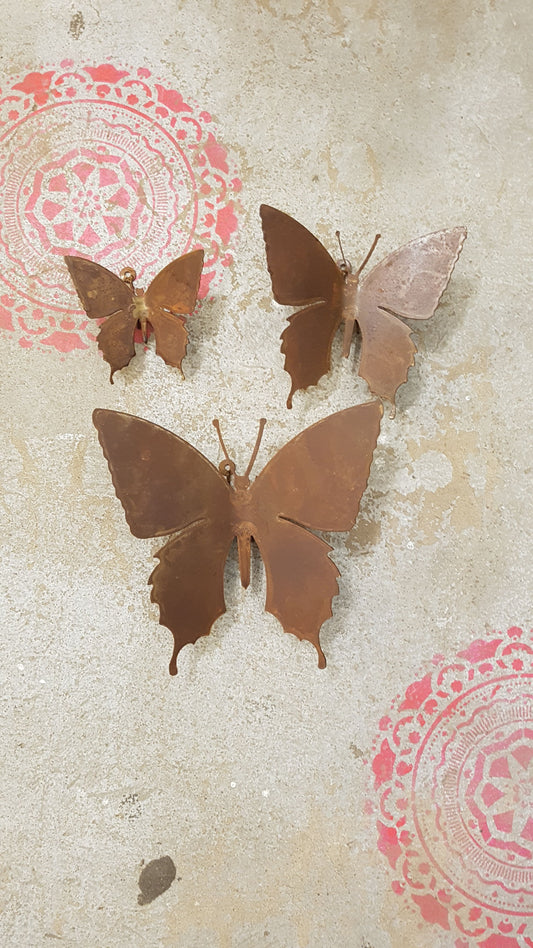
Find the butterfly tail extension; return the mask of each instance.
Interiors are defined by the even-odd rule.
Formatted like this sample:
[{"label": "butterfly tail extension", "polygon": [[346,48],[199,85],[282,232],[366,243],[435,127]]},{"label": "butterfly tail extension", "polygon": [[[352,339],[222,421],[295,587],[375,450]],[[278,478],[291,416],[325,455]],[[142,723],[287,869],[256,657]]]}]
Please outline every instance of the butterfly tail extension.
[{"label": "butterfly tail extension", "polygon": [[267,586],[265,609],[277,618],[285,632],[295,635],[299,640],[312,642],[318,654],[318,668],[326,668],[326,659],[320,644],[320,631],[324,622],[332,616],[332,600],[338,593],[338,581],[339,571],[329,555],[332,549],[327,543],[302,527],[288,520],[277,518],[274,529],[270,529],[257,541],[265,567]]},{"label": "butterfly tail extension", "polygon": [[289,316],[289,324],[281,336],[282,343],[281,350],[285,357],[284,367],[293,381],[286,407],[292,407],[292,395],[298,390],[303,390],[318,383],[321,378],[330,371],[332,341],[342,319],[340,308],[329,303],[318,302]]},{"label": "butterfly tail extension", "polygon": [[114,373],[127,366],[135,354],[134,336],[136,324],[136,320],[131,309],[116,312],[109,316],[100,327],[97,339],[99,349],[110,367],[110,381],[112,385]]},{"label": "butterfly tail extension", "polygon": [[298,389],[294,382],[293,382],[286,402],[286,406],[288,409],[292,409],[293,405],[293,396],[294,394]]},{"label": "butterfly tail extension", "polygon": [[171,631],[174,638],[174,646],[169,668],[170,675],[177,675],[177,655],[185,645],[194,643],[201,637],[209,634],[214,623],[226,611],[223,588],[225,563],[233,535],[231,530],[225,528],[216,536],[212,523],[206,520],[198,520],[184,529],[155,554],[160,562],[153,571],[148,582],[152,586],[151,600],[159,606],[160,615],[159,623]]},{"label": "butterfly tail extension", "polygon": [[361,332],[361,349],[358,375],[366,381],[373,395],[387,401],[394,407],[396,394],[399,387],[407,381],[409,370],[415,363],[414,357],[418,350],[412,337],[412,330],[393,314],[380,307],[372,313],[359,312],[359,321]]},{"label": "butterfly tail extension", "polygon": [[174,643],[172,655],[169,664],[169,673],[172,677],[177,675],[177,657],[180,650],[180,645],[178,641],[174,635]]},{"label": "butterfly tail extension", "polygon": [[110,376],[109,380],[111,384],[114,384],[114,375],[121,367],[111,365]]}]

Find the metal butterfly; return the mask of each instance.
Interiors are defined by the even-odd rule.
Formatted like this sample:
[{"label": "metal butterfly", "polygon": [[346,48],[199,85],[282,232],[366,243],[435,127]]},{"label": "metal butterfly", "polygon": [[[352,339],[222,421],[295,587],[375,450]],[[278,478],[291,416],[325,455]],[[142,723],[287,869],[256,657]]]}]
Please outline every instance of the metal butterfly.
[{"label": "metal butterfly", "polygon": [[196,304],[204,256],[203,250],[195,250],[169,263],[153,280],[145,292],[133,286],[136,276],[135,270],[129,267],[122,269],[120,277],[98,264],[80,257],[68,256],[64,258],[80,300],[90,319],[105,319],[98,333],[98,345],[111,369],[110,380],[112,384],[114,373],[128,365],[135,353],[134,334],[139,326],[146,343],[148,323],[154,331],[157,352],[168,365],[178,368],[183,376],[181,365],[187,349],[188,336],[184,316],[192,312]]},{"label": "metal butterfly", "polygon": [[285,631],[312,643],[318,652],[320,668],[327,664],[318,639],[321,626],[332,614],[331,603],[338,590],[338,570],[328,555],[332,548],[309,530],[347,531],[354,525],[368,477],[383,410],[378,400],[339,411],[303,431],[278,451],[252,484],[250,477],[266,422],[262,418],[254,451],[244,474],[239,476],[222,440],[218,421],[214,421],[225,458],[218,468],[187,442],[167,430],[132,415],[101,409],[94,410],[93,418],[116,491],[132,533],[140,539],[174,534],[156,555],[160,562],[149,578],[152,600],[160,606],[160,623],[170,629],[175,639],[169,670],[172,675],[177,673],[177,656],[182,647],[209,633],[215,620],[225,612],[224,567],[233,540],[236,536],[242,587],[249,585],[251,539],[257,544],[264,564],[267,588],[265,608],[279,620]]},{"label": "metal butterfly", "polygon": [[374,250],[380,235],[376,236],[368,254],[355,273],[346,258],[338,265],[316,237],[301,224],[288,215],[270,206],[261,205],[260,210],[267,258],[274,298],[279,304],[305,307],[289,317],[289,325],[281,335],[286,370],[293,380],[286,407],[291,408],[293,395],[296,391],[318,383],[319,379],[330,370],[333,337],[344,320],[343,355],[348,358],[355,322],[361,331],[360,376],[367,382],[372,393],[394,404],[397,389],[406,379],[417,349],[410,337],[412,330],[399,319],[426,320],[432,316],[447,285],[467,234],[466,228],[457,227],[417,238],[386,257],[363,278],[361,274]]}]

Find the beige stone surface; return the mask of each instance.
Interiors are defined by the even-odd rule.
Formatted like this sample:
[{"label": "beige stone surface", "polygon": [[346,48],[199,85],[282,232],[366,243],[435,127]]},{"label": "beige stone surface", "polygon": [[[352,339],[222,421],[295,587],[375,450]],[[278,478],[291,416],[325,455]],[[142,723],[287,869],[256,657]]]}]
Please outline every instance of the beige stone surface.
[{"label": "beige stone surface", "polygon": [[[146,68],[210,113],[243,183],[235,261],[194,322],[183,381],[150,351],[137,357],[109,386],[107,369],[94,350],[60,354],[20,348],[10,332],[2,333],[2,605],[0,942],[27,948],[57,941],[72,946],[215,948],[441,948],[455,945],[456,934],[425,923],[390,891],[388,864],[377,850],[368,759],[380,717],[436,651],[451,656],[488,629],[531,625],[531,363],[533,355],[529,284],[529,3],[403,0],[236,2],[146,0],[7,4],[2,0],[1,77],[57,65],[65,58]],[[217,414],[239,467],[247,462],[260,416],[269,418],[256,470],[295,433],[331,412],[366,399],[369,391],[335,344],[333,372],[285,408],[288,384],[277,342],[289,311],[272,302],[258,217],[260,201],[282,208],[306,224],[333,251],[334,229],[341,229],[348,256],[359,259],[379,229],[382,255],[423,232],[464,223],[470,235],[436,317],[418,331],[416,364],[399,393],[396,419],[385,418],[358,524],[351,533],[328,536],[342,577],[322,639],[329,667],[318,671],[314,649],[290,636],[263,609],[266,583],[257,555],[250,589],[240,589],[234,551],[226,571],[227,611],[209,636],[182,651],[177,678],[168,677],[171,634],[161,626],[146,584],[159,543],[130,536],[90,421],[94,406],[133,412],[177,431],[215,461],[219,455],[211,420]],[[169,854],[180,880],[149,906],[136,905],[141,862]]]}]

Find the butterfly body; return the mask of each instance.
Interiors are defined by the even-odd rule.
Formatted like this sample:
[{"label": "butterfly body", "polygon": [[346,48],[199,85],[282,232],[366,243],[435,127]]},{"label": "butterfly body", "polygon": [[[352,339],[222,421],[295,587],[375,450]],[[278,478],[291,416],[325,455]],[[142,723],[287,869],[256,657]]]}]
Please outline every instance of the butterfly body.
[{"label": "butterfly body", "polygon": [[342,318],[344,322],[343,356],[348,358],[355,324],[358,320],[359,284],[359,275],[348,272],[344,277],[343,288]]},{"label": "butterfly body", "polygon": [[169,365],[178,368],[183,377],[181,365],[186,352],[188,339],[185,318],[195,307],[203,264],[203,250],[195,250],[171,262],[153,280],[145,291],[133,286],[137,273],[130,267],[123,269],[120,277],[98,264],[80,257],[66,256],[65,260],[78,295],[89,318],[102,320],[98,335],[98,346],[111,368],[110,382],[116,371],[128,365],[135,352],[134,333],[139,326],[146,343],[149,325],[155,336],[157,353]]},{"label": "butterfly body", "polygon": [[320,668],[326,665],[318,637],[323,622],[332,615],[331,601],[338,592],[338,569],[328,556],[332,548],[310,530],[349,530],[354,524],[368,478],[382,414],[380,402],[369,402],[331,415],[300,433],[279,450],[252,483],[249,476],[259,447],[264,420],[246,473],[238,475],[219,434],[226,460],[216,467],[184,440],[154,424],[124,413],[97,409],[92,417],[132,534],[139,537],[171,536],[156,555],[160,562],[151,574],[152,600],[160,606],[160,622],[172,631],[175,643],[169,671],[175,675],[179,649],[209,632],[216,619],[225,612],[224,589],[224,566],[234,537],[237,541],[241,584],[246,588],[250,581],[250,554],[252,538],[256,543],[265,567],[267,590],[265,609],[278,618],[285,631],[311,642],[318,652]]},{"label": "butterfly body", "polygon": [[316,384],[330,369],[333,337],[344,320],[343,356],[348,357],[353,332],[356,322],[361,334],[359,374],[367,383],[373,394],[394,404],[397,389],[405,381],[417,350],[411,338],[411,330],[401,319],[427,320],[432,316],[447,285],[466,236],[466,228],[456,227],[417,238],[390,254],[363,276],[362,271],[375,247],[377,237],[359,269],[354,274],[346,262],[339,266],[313,234],[287,214],[263,204],[260,209],[268,264],[274,297],[280,304],[305,307],[289,317],[289,325],[282,334],[281,350],[285,357],[285,368],[293,381],[286,406],[292,407],[293,393]]},{"label": "butterfly body", "polygon": [[141,330],[144,342],[147,342],[150,311],[146,304],[144,290],[137,288],[133,297],[131,309],[132,318],[135,319],[136,327]]},{"label": "butterfly body", "polygon": [[251,482],[248,475],[237,475],[234,463],[230,461],[224,461],[218,468],[226,479],[230,488],[229,498],[230,510],[229,520],[232,533],[237,540],[239,568],[241,583],[244,589],[249,586],[250,576],[251,541],[258,532],[257,513],[253,495],[250,490]]}]

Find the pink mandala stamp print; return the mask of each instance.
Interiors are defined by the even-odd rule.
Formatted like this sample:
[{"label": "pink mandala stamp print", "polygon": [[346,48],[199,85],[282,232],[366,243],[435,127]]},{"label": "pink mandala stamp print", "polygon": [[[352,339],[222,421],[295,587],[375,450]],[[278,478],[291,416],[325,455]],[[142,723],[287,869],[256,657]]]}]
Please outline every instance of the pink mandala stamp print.
[{"label": "pink mandala stamp print", "polygon": [[394,871],[393,890],[415,904],[423,919],[453,933],[455,948],[524,948],[533,946],[533,634],[514,627],[473,643],[448,665],[441,655],[434,659],[434,667],[396,699],[389,714],[382,719],[372,762],[375,789],[378,794],[378,846]]},{"label": "pink mandala stamp print", "polygon": [[83,313],[62,259],[65,254],[89,257],[117,273],[126,265],[137,269],[138,285],[145,287],[169,261],[195,248],[205,249],[205,265],[199,296],[204,299],[232,261],[231,248],[237,226],[238,195],[241,185],[225,148],[218,142],[210,113],[185,102],[179,92],[153,79],[148,69],[129,70],[110,64],[78,67],[66,60],[60,67],[12,79],[0,92],[0,328],[14,331],[22,347],[43,346],[65,352],[88,347],[97,327]]}]

